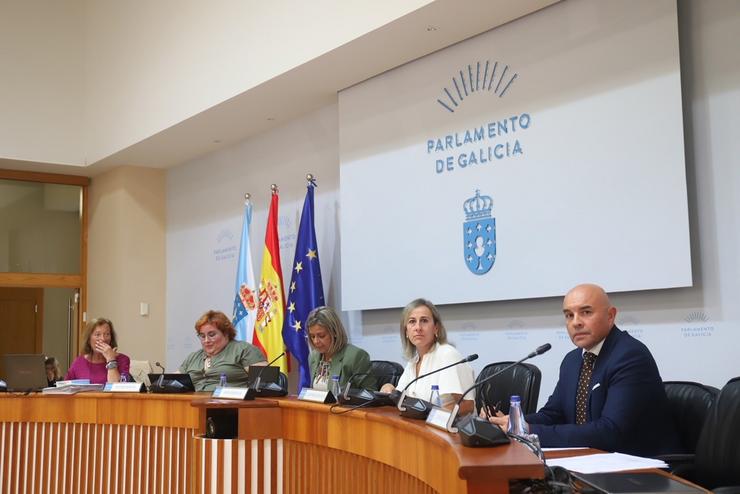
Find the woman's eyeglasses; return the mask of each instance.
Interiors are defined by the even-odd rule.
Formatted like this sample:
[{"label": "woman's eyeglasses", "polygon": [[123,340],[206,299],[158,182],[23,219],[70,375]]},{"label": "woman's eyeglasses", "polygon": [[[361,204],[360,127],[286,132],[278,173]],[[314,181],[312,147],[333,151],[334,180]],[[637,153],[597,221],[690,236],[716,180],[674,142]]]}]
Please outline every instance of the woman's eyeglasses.
[{"label": "woman's eyeglasses", "polygon": [[218,337],[220,333],[215,331],[214,332],[210,332],[206,334],[202,333],[198,333],[198,338],[202,341],[213,341],[218,338]]}]

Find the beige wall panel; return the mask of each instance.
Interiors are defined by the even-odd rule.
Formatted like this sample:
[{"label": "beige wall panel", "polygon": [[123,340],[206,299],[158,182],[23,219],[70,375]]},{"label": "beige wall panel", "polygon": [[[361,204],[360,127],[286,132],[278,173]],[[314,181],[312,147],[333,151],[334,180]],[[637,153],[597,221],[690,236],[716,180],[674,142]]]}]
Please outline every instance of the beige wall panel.
[{"label": "beige wall panel", "polygon": [[[90,186],[89,267],[89,298],[87,318],[106,317],[113,321],[118,336],[119,350],[134,359],[155,361],[164,359],[165,345],[165,175],[162,170],[134,167],[121,167],[94,178]],[[149,303],[149,316],[140,316],[141,302]]]}]

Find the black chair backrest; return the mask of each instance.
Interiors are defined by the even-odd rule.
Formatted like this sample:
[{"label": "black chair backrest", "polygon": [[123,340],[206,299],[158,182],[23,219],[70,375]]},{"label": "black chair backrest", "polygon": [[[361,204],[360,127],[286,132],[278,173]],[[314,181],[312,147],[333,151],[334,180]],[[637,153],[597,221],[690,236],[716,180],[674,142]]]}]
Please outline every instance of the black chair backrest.
[{"label": "black chair backrest", "polygon": [[390,383],[396,386],[404,370],[403,366],[397,362],[380,360],[372,360],[371,362],[370,373],[376,377],[378,390],[384,383]]},{"label": "black chair backrest", "polygon": [[694,453],[703,426],[710,409],[719,393],[717,388],[694,382],[684,381],[666,381],[664,385],[670,408],[681,443],[686,453]]},{"label": "black chair backrest", "polygon": [[722,486],[740,486],[740,446],[738,442],[740,438],[740,376],[732,379],[725,384],[710,411],[697,443],[695,460],[696,474],[696,480],[702,485],[710,489]]},{"label": "black chair backrest", "polygon": [[[498,404],[501,411],[505,414],[509,413],[510,396],[515,395],[521,396],[522,409],[525,414],[536,412],[540,388],[541,378],[541,372],[536,366],[526,363],[520,363],[483,385],[476,392],[476,407],[480,410],[485,397],[485,403],[491,406]],[[476,379],[477,383],[512,364],[514,362],[499,362],[489,364],[482,370]]]}]

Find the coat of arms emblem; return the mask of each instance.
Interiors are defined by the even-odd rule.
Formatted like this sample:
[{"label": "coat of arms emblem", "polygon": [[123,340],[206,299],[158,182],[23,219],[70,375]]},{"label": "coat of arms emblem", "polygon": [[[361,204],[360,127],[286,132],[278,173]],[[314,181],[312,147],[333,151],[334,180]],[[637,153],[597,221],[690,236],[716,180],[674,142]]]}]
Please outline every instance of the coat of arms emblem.
[{"label": "coat of arms emblem", "polygon": [[482,275],[488,272],[495,262],[496,250],[495,219],[492,215],[493,205],[493,200],[490,196],[480,195],[480,190],[476,190],[475,196],[464,201],[463,207],[466,220],[463,225],[464,243],[464,257],[467,267],[473,274]]}]

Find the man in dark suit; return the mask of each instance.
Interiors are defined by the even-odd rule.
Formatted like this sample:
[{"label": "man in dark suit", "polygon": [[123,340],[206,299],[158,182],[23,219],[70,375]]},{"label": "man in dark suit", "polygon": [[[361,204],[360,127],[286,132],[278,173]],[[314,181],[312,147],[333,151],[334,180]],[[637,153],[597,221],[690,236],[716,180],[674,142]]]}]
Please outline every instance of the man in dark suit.
[{"label": "man in dark suit", "polygon": [[[542,409],[525,417],[530,425],[530,433],[538,434],[542,447],[576,447],[583,446],[645,456],[681,451],[669,409],[661,377],[651,353],[643,343],[615,326],[616,311],[602,287],[586,284],[574,288],[564,297],[563,310],[569,335],[577,348],[567,354],[563,360],[556,388]],[[491,421],[505,427],[509,417],[492,417]]]}]

